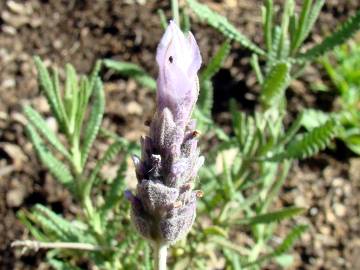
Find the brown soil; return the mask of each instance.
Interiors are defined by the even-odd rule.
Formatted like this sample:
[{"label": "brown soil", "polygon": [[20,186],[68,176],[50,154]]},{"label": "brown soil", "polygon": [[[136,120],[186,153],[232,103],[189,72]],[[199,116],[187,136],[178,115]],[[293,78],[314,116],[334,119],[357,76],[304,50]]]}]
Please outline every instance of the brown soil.
[{"label": "brown soil", "polygon": [[[24,118],[21,114],[21,104],[31,103],[45,115],[49,115],[49,108],[38,90],[32,57],[39,54],[47,63],[60,68],[68,62],[73,64],[79,72],[88,73],[96,59],[113,58],[138,63],[152,74],[157,74],[154,59],[155,48],[162,32],[156,11],[159,7],[169,11],[167,1],[147,1],[143,6],[134,0],[122,1],[74,1],[54,1],[40,0],[18,1],[19,5],[14,5],[14,1],[1,0],[0,5],[0,65],[1,69],[0,76],[0,269],[47,269],[42,260],[44,253],[22,255],[8,246],[13,240],[31,238],[15,216],[18,209],[27,209],[36,203],[46,204],[63,213],[73,206],[71,198],[48,174],[40,165],[24,133]],[[360,269],[360,224],[358,199],[360,194],[360,159],[352,156],[341,144],[336,151],[330,151],[306,162],[296,164],[278,202],[285,205],[294,203],[310,210],[300,220],[311,225],[311,229],[296,246],[297,259],[293,269]],[[106,116],[103,126],[112,130],[129,139],[137,140],[144,131],[144,122],[151,117],[154,110],[154,95],[141,88],[132,81],[105,71],[103,75],[107,97]],[[215,100],[214,115],[217,120],[226,123],[228,119],[227,106],[230,97],[236,97],[244,110],[253,110],[255,102],[254,78],[249,66],[249,53],[236,44],[224,67],[215,78]],[[220,12],[227,15],[234,24],[257,43],[263,39],[259,34],[261,0],[224,0],[220,1],[204,1]],[[309,41],[316,41],[360,7],[359,1],[328,0],[314,33]],[[309,69],[308,75],[295,83],[289,93],[289,101],[296,112],[303,106],[324,106],[321,98],[307,90],[308,82],[318,80],[321,75],[313,69]],[[213,30],[195,23],[192,29],[199,41],[205,64],[223,38]],[[326,95],[327,109],[331,109],[334,98]],[[104,146],[99,143],[98,150]],[[48,117],[49,124],[52,119]]]}]

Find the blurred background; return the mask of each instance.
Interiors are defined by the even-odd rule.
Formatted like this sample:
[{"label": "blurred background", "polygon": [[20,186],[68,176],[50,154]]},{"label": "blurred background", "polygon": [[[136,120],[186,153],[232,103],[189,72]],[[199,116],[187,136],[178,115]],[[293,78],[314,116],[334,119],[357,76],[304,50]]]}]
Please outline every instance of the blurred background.
[{"label": "blurred background", "polygon": [[[30,104],[47,117],[48,124],[56,130],[55,120],[49,115],[49,108],[44,97],[40,95],[33,58],[34,54],[40,56],[47,65],[58,67],[62,76],[65,63],[70,63],[81,73],[88,73],[97,59],[109,58],[133,62],[141,66],[152,75],[156,77],[157,67],[155,61],[156,46],[163,32],[157,12],[160,7],[170,16],[168,1],[127,0],[106,0],[58,1],[44,0],[10,1],[0,0],[0,205],[0,269],[47,269],[43,262],[44,252],[32,253],[21,256],[20,251],[11,249],[9,245],[13,240],[31,238],[17,218],[15,213],[20,209],[28,209],[37,203],[45,204],[65,216],[78,211],[68,193],[57,183],[40,164],[24,132],[25,119],[21,112],[22,104]],[[312,158],[295,164],[279,198],[279,205],[295,205],[309,209],[301,218],[313,226],[295,246],[296,261],[292,269],[360,269],[360,158],[339,142],[336,149],[323,152]],[[151,118],[154,112],[154,93],[138,85],[134,80],[106,71],[103,75],[107,104],[103,126],[130,140],[137,141],[147,131],[144,123]],[[215,87],[213,117],[227,132],[230,128],[229,99],[236,98],[242,111],[254,111],[259,90],[255,76],[249,64],[250,53],[235,43],[223,67],[214,78]],[[296,113],[303,108],[314,107],[331,112],[338,105],[333,91],[314,92],[319,85],[331,85],[322,67],[314,65],[307,69],[301,80],[295,80],[287,93],[290,113]],[[263,38],[260,34],[260,0],[220,0],[216,1],[201,1],[228,18],[239,29],[256,43],[260,44]],[[318,41],[358,9],[360,4],[359,0],[328,0],[308,41],[310,44]],[[198,41],[205,64],[224,39],[217,31],[193,21],[192,30]],[[91,158],[96,160],[99,153],[104,151],[105,144],[99,141]],[[114,173],[109,165],[101,173],[108,174]]]}]

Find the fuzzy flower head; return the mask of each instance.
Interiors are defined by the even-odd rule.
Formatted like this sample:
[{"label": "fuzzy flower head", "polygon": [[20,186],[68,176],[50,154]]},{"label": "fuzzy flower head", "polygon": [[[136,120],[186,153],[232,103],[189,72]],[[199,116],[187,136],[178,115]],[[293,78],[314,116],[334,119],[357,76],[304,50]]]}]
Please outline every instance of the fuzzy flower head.
[{"label": "fuzzy flower head", "polygon": [[152,241],[164,244],[171,244],[185,236],[190,230],[196,215],[196,202],[201,193],[193,190],[195,180],[198,172],[204,161],[197,146],[198,141],[195,121],[190,119],[192,111],[199,93],[197,78],[197,73],[201,64],[201,58],[198,46],[192,34],[184,35],[174,22],[170,23],[158,46],[156,58],[159,66],[157,97],[157,111],[151,123],[148,136],[143,137],[141,141],[141,157],[133,157],[138,182],[135,195],[130,192],[126,194],[132,205],[132,220],[139,233],[144,237]]},{"label": "fuzzy flower head", "polygon": [[159,67],[159,74],[157,84],[157,101],[158,111],[162,111],[166,106],[171,111],[174,117],[174,121],[178,124],[185,125],[189,119],[194,105],[196,102],[199,92],[197,73],[201,65],[201,57],[199,48],[191,31],[186,35],[181,31],[175,22],[171,21],[159,44],[157,50],[156,60]]}]

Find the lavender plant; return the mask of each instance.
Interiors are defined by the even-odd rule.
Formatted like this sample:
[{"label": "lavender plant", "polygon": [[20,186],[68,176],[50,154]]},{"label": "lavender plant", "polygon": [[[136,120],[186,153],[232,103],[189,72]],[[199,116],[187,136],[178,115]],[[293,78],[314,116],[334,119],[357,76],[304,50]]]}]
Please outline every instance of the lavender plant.
[{"label": "lavender plant", "polygon": [[[99,133],[105,102],[99,71],[100,62],[89,77],[83,76],[79,79],[71,65],[66,68],[65,88],[62,92],[56,70],[51,75],[39,58],[35,59],[41,88],[47,99],[59,127],[59,135],[48,128],[42,116],[28,105],[23,109],[28,120],[27,131],[40,160],[55,178],[69,190],[82,210],[69,220],[43,205],[37,205],[30,211],[19,211],[19,217],[37,241],[14,242],[14,246],[50,249],[47,254],[48,261],[56,269],[78,269],[84,258],[99,269],[152,269],[151,253],[158,269],[165,269],[167,263],[172,269],[208,269],[221,256],[223,263],[215,267],[227,269],[259,269],[270,259],[284,266],[291,262],[290,248],[307,228],[306,224],[295,224],[286,235],[275,236],[278,222],[296,216],[306,209],[292,206],[277,210],[273,207],[293,162],[298,159],[310,157],[326,147],[340,133],[338,118],[330,117],[305,131],[300,128],[304,126],[304,114],[300,113],[289,126],[285,125],[286,103],[285,91],[293,79],[298,76],[303,68],[317,57],[341,43],[359,29],[360,19],[359,12],[340,27],[334,34],[308,51],[303,52],[302,45],[312,28],[324,1],[305,1],[300,16],[295,15],[294,1],[286,1],[281,26],[273,26],[274,8],[271,0],[264,2],[264,23],[265,49],[253,43],[221,16],[194,0],[188,0],[188,6],[201,18],[217,29],[233,42],[238,42],[254,52],[252,62],[261,90],[259,111],[249,115],[239,111],[235,100],[230,105],[233,133],[227,135],[212,119],[213,86],[211,79],[221,66],[231,49],[231,41],[226,40],[200,72],[201,58],[198,46],[189,29],[189,18],[186,12],[178,12],[177,1],[172,1],[173,16],[182,27],[184,33],[171,21],[156,51],[159,74],[157,82],[140,67],[130,63],[107,59],[103,61],[105,67],[132,77],[141,84],[153,90],[157,89],[157,109],[148,135],[142,139],[140,147],[106,130]],[[94,168],[88,168],[87,160],[94,141],[100,134],[112,142]],[[136,191],[126,191],[124,176],[127,169],[126,157],[131,155],[136,168],[137,186]],[[191,118],[192,112],[199,129],[208,133],[206,137],[215,137],[218,143],[209,147],[209,143],[202,140],[205,149],[210,149],[206,154],[206,167],[197,145],[199,135]],[[117,176],[112,179],[103,179],[99,172],[102,167],[122,151]],[[193,189],[199,169],[199,182],[205,197],[196,200],[202,193]],[[166,263],[166,251],[169,247],[169,255]],[[264,62],[263,67],[259,63],[259,57]],[[243,240],[236,240],[240,233]]]},{"label": "lavender plant", "polygon": [[[124,194],[125,190],[124,176],[127,169],[127,156],[138,151],[138,146],[119,137],[115,138],[103,155],[92,169],[88,168],[87,163],[88,155],[99,132],[105,106],[105,98],[101,80],[98,75],[102,62],[97,63],[90,77],[83,76],[79,78],[71,64],[66,67],[66,79],[63,92],[56,69],[51,74],[39,57],[35,57],[35,63],[38,71],[40,87],[50,105],[51,111],[59,127],[59,135],[48,127],[46,121],[38,112],[28,105],[24,106],[24,112],[29,122],[25,128],[40,160],[58,182],[67,188],[82,210],[70,221],[46,206],[37,203],[31,211],[22,210],[17,214],[37,241],[15,241],[12,246],[20,246],[26,249],[51,249],[47,254],[48,262],[56,269],[79,269],[79,260],[87,259],[91,265],[95,265],[101,269],[127,269],[136,267],[138,259],[141,256],[144,263],[144,269],[150,269],[150,249],[135,233],[129,224],[130,220],[128,213],[129,207],[121,202],[125,200]],[[104,179],[99,173],[102,167],[118,155],[119,151],[124,151],[123,158],[119,160],[119,167],[116,177],[112,179]],[[130,236],[125,239],[120,238],[116,240],[119,231]],[[99,183],[107,183],[105,193]],[[96,194],[97,200],[93,199]]]}]

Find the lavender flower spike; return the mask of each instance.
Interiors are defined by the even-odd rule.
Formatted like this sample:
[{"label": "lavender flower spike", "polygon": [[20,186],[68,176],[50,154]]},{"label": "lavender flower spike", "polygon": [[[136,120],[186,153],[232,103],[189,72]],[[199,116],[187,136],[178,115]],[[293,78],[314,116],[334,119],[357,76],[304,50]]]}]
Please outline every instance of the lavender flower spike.
[{"label": "lavender flower spike", "polygon": [[146,238],[161,245],[167,245],[173,243],[187,234],[193,224],[196,213],[196,200],[200,195],[200,191],[193,191],[194,184],[199,168],[203,165],[204,159],[200,154],[197,145],[197,133],[195,129],[195,121],[190,119],[192,111],[198,97],[199,92],[197,74],[201,64],[201,55],[195,39],[191,33],[184,35],[174,22],[170,23],[158,46],[156,59],[159,67],[159,74],[157,82],[157,110],[150,126],[150,134],[141,140],[142,153],[141,158],[134,156],[133,160],[136,168],[136,173],[138,181],[136,194],[126,193],[132,205],[132,220],[140,234]]}]

